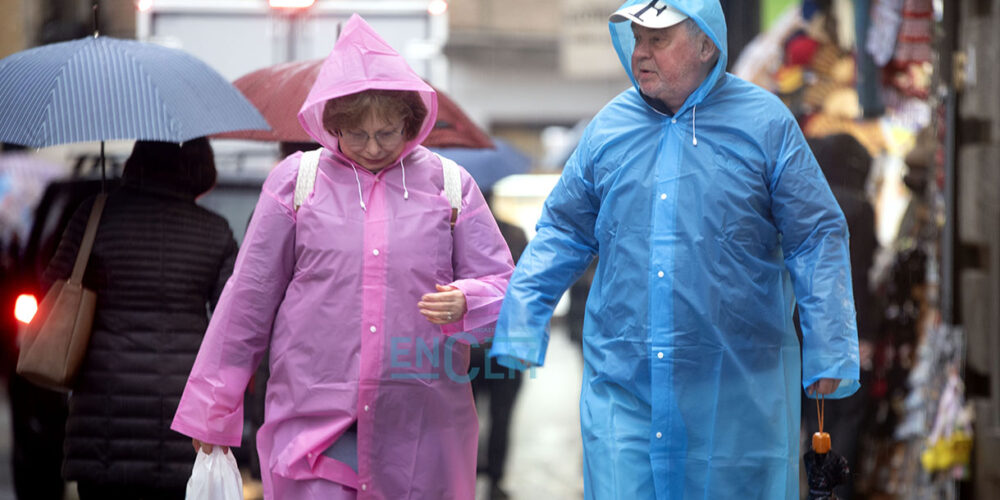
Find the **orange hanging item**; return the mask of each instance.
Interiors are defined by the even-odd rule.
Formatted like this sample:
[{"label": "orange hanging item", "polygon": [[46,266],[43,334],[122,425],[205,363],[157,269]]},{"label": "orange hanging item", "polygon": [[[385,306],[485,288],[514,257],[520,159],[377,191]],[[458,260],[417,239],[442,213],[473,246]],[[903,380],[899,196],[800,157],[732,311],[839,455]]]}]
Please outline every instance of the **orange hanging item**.
[{"label": "orange hanging item", "polygon": [[831,439],[829,434],[823,431],[825,403],[825,400],[821,394],[820,399],[816,400],[818,415],[819,431],[813,434],[812,439],[812,449],[819,454],[825,454],[829,452],[831,448]]}]

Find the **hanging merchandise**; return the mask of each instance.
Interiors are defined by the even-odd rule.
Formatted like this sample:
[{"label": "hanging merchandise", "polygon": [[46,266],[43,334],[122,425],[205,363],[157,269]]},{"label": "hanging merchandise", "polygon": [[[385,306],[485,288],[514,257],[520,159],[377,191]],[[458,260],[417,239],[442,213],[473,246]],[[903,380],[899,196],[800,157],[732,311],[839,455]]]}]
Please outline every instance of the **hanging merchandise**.
[{"label": "hanging merchandise", "polygon": [[870,25],[865,49],[870,53],[878,66],[884,66],[892,59],[900,26],[902,22],[902,13],[904,0],[874,0],[872,4]]},{"label": "hanging merchandise", "polygon": [[859,95],[859,99],[864,117],[873,117],[882,115],[885,110],[885,106],[882,102],[879,84],[878,69],[872,57],[866,50],[870,22],[871,0],[854,0],[854,25],[856,40],[854,53],[857,65],[856,85]]},{"label": "hanging merchandise", "polygon": [[901,16],[901,21],[893,56],[883,70],[883,78],[888,88],[903,95],[924,99],[929,97],[933,68],[932,63],[933,9],[932,0],[905,0]]},{"label": "hanging merchandise", "polygon": [[842,133],[850,134],[863,144],[871,156],[878,156],[888,148],[879,121],[864,120],[855,84],[857,77],[855,58],[851,51],[843,48],[844,40],[853,41],[854,37],[846,32],[854,28],[853,6],[842,2],[831,3],[821,10],[816,3],[805,2],[802,7],[799,22],[782,25],[786,30],[778,63],[770,78],[758,78],[757,84],[763,84],[778,95],[798,119],[807,137],[819,137]]},{"label": "hanging merchandise", "polygon": [[774,22],[769,29],[758,34],[744,49],[733,65],[733,74],[741,78],[771,91],[775,91],[776,87],[774,74],[782,65],[785,41],[793,34],[806,28],[806,23],[799,8],[789,8]]},{"label": "hanging merchandise", "polygon": [[900,26],[893,59],[897,64],[924,63],[931,62],[932,56],[933,14],[933,0],[905,0],[902,13]]},{"label": "hanging merchandise", "polygon": [[920,342],[916,362],[909,376],[910,391],[904,402],[904,416],[896,430],[896,438],[906,459],[895,465],[894,472],[900,479],[897,493],[905,498],[955,498],[953,481],[968,478],[973,438],[971,406],[965,404],[963,383],[959,375],[960,368],[964,363],[964,335],[960,328],[944,325],[938,316],[928,320],[932,324],[922,329],[924,335]]},{"label": "hanging merchandise", "polygon": [[950,371],[945,390],[940,399],[934,426],[928,441],[928,446],[921,456],[921,462],[926,471],[931,472],[951,471],[950,476],[956,479],[968,478],[968,469],[973,441],[972,420],[972,408],[964,403],[964,384],[955,371]]},{"label": "hanging merchandise", "polygon": [[834,17],[837,21],[837,41],[840,48],[845,51],[851,51],[856,45],[855,14],[854,0],[833,0],[831,8]]}]

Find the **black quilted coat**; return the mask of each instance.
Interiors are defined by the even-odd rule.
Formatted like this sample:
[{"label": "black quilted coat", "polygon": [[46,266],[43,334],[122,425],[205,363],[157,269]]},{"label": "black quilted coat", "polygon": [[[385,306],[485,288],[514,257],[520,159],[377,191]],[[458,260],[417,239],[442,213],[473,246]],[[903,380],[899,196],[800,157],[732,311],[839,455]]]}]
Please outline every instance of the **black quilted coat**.
[{"label": "black quilted coat", "polygon": [[[65,445],[64,478],[97,484],[182,489],[189,478],[195,455],[190,439],[169,429],[174,414],[207,325],[209,307],[213,306],[232,271],[237,248],[227,220],[196,205],[193,196],[167,190],[124,186],[108,198],[83,284],[97,292],[98,300],[90,347],[71,394]],[[94,199],[86,201],[75,214],[45,275],[47,282],[69,276]]]}]

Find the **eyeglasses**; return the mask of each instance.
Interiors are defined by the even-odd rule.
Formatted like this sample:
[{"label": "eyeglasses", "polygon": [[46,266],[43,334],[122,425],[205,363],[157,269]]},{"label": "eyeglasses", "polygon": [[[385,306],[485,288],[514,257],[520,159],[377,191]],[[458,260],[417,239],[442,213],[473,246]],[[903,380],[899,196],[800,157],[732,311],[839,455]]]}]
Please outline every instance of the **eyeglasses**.
[{"label": "eyeglasses", "polygon": [[[354,131],[341,131],[339,135],[342,143],[346,146],[353,149],[365,148],[372,137],[367,132]],[[374,134],[374,138],[379,147],[386,149],[392,149],[399,145],[403,138],[403,128],[399,128],[398,130],[378,132]]]}]

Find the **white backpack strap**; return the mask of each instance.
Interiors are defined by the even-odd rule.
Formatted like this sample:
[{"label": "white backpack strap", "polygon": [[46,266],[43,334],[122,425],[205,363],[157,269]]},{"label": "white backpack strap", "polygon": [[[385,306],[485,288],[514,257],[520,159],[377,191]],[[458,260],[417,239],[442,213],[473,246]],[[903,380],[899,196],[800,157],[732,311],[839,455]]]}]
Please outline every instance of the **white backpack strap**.
[{"label": "white backpack strap", "polygon": [[442,163],[444,178],[444,190],[447,197],[452,208],[450,224],[453,232],[461,206],[462,199],[461,176],[458,165],[454,161],[439,154],[435,153],[441,159]]},{"label": "white backpack strap", "polygon": [[306,152],[301,156],[297,177],[294,195],[294,210],[297,212],[306,198],[313,192],[319,161],[323,148],[320,148],[315,150]]}]

